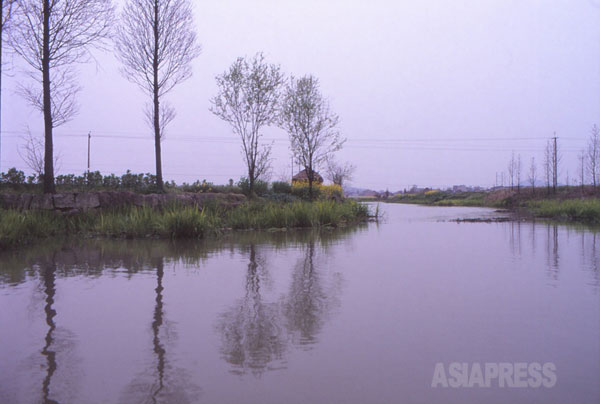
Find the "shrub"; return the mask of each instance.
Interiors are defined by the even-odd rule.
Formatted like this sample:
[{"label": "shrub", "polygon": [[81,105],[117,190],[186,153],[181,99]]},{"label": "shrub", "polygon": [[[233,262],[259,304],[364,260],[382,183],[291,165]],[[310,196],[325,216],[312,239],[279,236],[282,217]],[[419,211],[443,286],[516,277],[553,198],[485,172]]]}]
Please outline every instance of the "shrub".
[{"label": "shrub", "polygon": [[[256,180],[254,184],[254,193],[258,196],[262,196],[267,195],[269,190],[268,183],[262,180]],[[242,177],[238,183],[238,186],[241,190],[244,195],[249,196],[250,190],[250,185],[249,181],[246,177]]]},{"label": "shrub", "polygon": [[[299,181],[292,184],[292,195],[305,200],[310,200],[309,185],[307,181],[303,181],[301,182]],[[320,196],[320,189],[317,183],[313,183],[313,198],[317,200]]]},{"label": "shrub", "polygon": [[272,189],[274,193],[285,194],[291,194],[292,190],[292,186],[287,182],[281,181],[277,181],[272,183]]},{"label": "shrub", "polygon": [[325,185],[321,184],[319,186],[320,192],[323,198],[328,199],[339,200],[343,199],[343,191],[341,186],[336,184],[329,185]]},{"label": "shrub", "polygon": [[103,182],[103,178],[102,174],[98,171],[94,171],[90,172],[85,172],[84,175],[85,185],[89,186],[90,187],[98,187],[102,186]]},{"label": "shrub", "polygon": [[102,185],[105,187],[110,188],[119,188],[121,184],[121,179],[115,175],[113,174],[109,174],[111,175],[104,176],[102,181]]},{"label": "shrub", "polygon": [[13,167],[8,170],[8,172],[4,173],[0,173],[0,178],[5,182],[11,185],[21,185],[25,183],[25,176],[24,172]]},{"label": "shrub", "polygon": [[[313,183],[313,199],[324,199],[343,200],[343,195],[342,186],[334,184],[330,185],[326,185],[315,183]],[[305,181],[301,182],[294,182],[292,185],[292,195],[300,198],[306,200],[310,200],[309,191],[309,187],[308,182]]]}]

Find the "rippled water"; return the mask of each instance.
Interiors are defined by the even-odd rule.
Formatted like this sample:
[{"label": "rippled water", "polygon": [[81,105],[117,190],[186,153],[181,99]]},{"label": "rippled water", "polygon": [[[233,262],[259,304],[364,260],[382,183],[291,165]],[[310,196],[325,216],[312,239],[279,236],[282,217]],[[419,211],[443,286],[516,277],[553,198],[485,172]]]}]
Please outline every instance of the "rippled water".
[{"label": "rippled water", "polygon": [[[0,253],[0,403],[138,403],[148,402],[181,403],[520,403],[539,402],[600,403],[600,235],[588,229],[540,223],[455,223],[448,219],[493,215],[492,211],[467,208],[437,208],[401,205],[383,205],[386,215],[384,223],[319,232],[237,233],[218,241],[193,242],[93,240],[50,242],[30,248]],[[435,365],[452,363],[551,362],[556,366],[556,384],[551,388],[431,387]]]}]

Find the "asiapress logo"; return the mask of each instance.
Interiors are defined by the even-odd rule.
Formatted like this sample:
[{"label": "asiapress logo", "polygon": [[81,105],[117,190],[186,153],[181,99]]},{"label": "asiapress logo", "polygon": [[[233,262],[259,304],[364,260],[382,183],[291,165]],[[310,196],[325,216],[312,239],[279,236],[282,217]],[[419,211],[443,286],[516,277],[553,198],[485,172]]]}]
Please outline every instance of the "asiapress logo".
[{"label": "asiapress logo", "polygon": [[453,362],[446,367],[443,362],[435,365],[431,386],[435,388],[439,387],[466,388],[480,387],[523,388],[553,388],[557,381],[556,366],[550,362],[541,364],[537,362],[503,363],[465,363]]}]

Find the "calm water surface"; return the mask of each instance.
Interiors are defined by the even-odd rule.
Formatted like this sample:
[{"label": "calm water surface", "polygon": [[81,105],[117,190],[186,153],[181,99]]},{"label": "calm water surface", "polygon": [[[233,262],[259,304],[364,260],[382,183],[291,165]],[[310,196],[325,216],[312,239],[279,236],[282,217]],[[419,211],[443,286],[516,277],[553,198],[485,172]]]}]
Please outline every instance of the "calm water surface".
[{"label": "calm water surface", "polygon": [[[238,233],[219,241],[191,242],[93,240],[49,243],[29,249],[0,253],[0,403],[437,403],[600,403],[600,235],[589,229],[538,223],[455,223],[448,219],[492,215],[491,211],[467,208],[438,208],[385,204],[386,222],[326,232]],[[435,363],[454,363],[554,362],[558,382],[551,388],[431,388]]]}]

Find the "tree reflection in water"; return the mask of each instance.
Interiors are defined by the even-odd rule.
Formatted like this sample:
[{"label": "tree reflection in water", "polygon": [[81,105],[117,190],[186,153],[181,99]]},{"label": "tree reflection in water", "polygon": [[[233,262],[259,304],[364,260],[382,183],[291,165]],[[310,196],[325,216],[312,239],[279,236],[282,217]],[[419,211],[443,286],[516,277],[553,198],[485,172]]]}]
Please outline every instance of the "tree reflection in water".
[{"label": "tree reflection in water", "polygon": [[55,284],[56,276],[55,277],[56,266],[53,262],[44,265],[42,274],[44,287],[44,291],[46,296],[44,309],[45,313],[45,319],[48,326],[48,330],[45,337],[45,344],[42,350],[42,354],[46,359],[46,375],[43,380],[42,388],[43,402],[49,404],[58,402],[50,399],[50,384],[53,376],[57,368],[56,353],[52,348],[53,342],[53,334],[56,328],[54,318],[56,315],[56,311],[53,307],[56,290]]},{"label": "tree reflection in water", "polygon": [[285,307],[286,327],[293,337],[293,341],[303,345],[309,345],[315,342],[316,336],[320,330],[324,319],[323,319],[327,306],[327,294],[324,292],[320,274],[315,266],[315,241],[311,240],[307,245],[304,257],[299,260],[293,270],[289,293],[285,302]]},{"label": "tree reflection in water", "polygon": [[[288,294],[278,301],[270,303],[265,302],[261,292],[264,279],[268,277],[265,258],[261,256],[257,245],[249,244],[249,261],[246,274],[245,295],[229,310],[222,314],[217,326],[222,336],[222,353],[225,360],[234,366],[234,373],[243,374],[249,371],[258,377],[266,370],[278,369],[285,366],[284,354],[292,343],[308,348],[317,341],[317,336],[323,325],[326,315],[338,300],[341,283],[335,278],[330,290],[324,286],[317,262],[317,236],[313,233],[304,244],[304,253],[293,268]],[[327,244],[326,240],[321,240],[323,249]]]},{"label": "tree reflection in water", "polygon": [[127,387],[121,397],[121,403],[179,403],[183,404],[197,401],[201,390],[191,382],[191,378],[186,370],[170,366],[167,361],[167,351],[164,343],[161,339],[161,331],[165,323],[163,297],[164,261],[163,257],[153,258],[153,265],[156,269],[156,276],[157,282],[155,290],[155,301],[152,322],[152,350],[155,356],[155,360],[152,369],[138,375]]},{"label": "tree reflection in water", "polygon": [[261,374],[270,363],[281,358],[285,349],[285,336],[281,328],[282,320],[280,307],[279,303],[264,303],[261,294],[261,284],[266,275],[266,266],[264,260],[257,258],[258,253],[256,244],[250,244],[249,249],[249,261],[246,274],[245,295],[235,306],[221,316],[218,326],[222,334],[223,340],[222,352],[226,361],[235,366],[237,372],[243,373],[245,369],[249,369],[256,375]]}]

